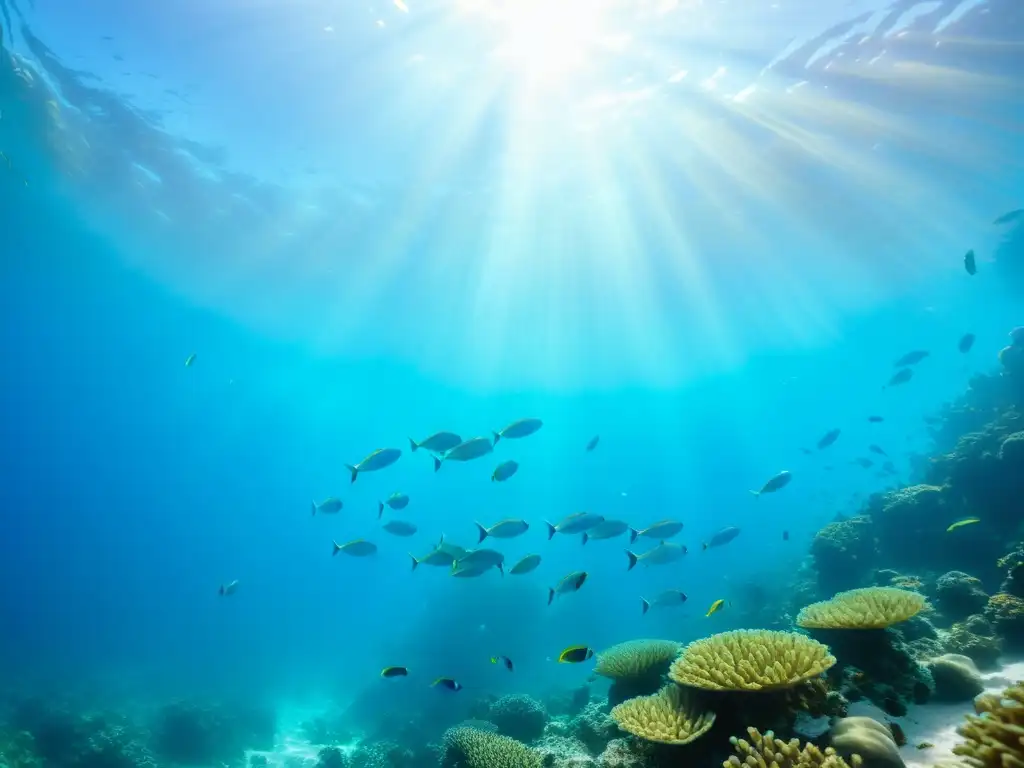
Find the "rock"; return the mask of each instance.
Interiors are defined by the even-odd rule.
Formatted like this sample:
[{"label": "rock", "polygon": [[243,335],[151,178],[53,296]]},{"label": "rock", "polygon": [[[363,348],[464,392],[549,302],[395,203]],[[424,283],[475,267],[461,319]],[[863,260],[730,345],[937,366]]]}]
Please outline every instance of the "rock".
[{"label": "rock", "polygon": [[976,665],[969,657],[959,654],[946,654],[930,661],[928,665],[935,683],[935,696],[938,701],[959,702],[971,701],[984,690],[984,685]]},{"label": "rock", "polygon": [[945,617],[951,622],[959,621],[984,609],[989,597],[984,590],[980,580],[961,571],[951,571],[946,573],[937,580],[935,587],[936,602]]},{"label": "rock", "polygon": [[961,654],[970,658],[980,669],[991,669],[997,665],[1002,649],[1001,640],[994,636],[994,630],[990,622],[983,616],[975,615],[962,622],[953,625],[945,638],[944,648],[947,653]]},{"label": "rock", "polygon": [[854,754],[860,755],[863,768],[904,768],[905,765],[890,731],[886,726],[871,718],[865,717],[848,717],[837,722],[831,733],[831,745],[841,756],[848,759]]}]

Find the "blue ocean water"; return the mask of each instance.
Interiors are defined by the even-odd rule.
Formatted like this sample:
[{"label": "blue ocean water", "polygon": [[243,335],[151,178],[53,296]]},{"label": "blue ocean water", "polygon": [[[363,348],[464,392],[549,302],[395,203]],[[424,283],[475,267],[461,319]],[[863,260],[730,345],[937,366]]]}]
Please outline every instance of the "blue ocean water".
[{"label": "blue ocean water", "polygon": [[[690,639],[755,624],[784,603],[814,534],[838,514],[853,514],[870,494],[912,481],[915,466],[937,450],[926,418],[965,390],[972,375],[995,370],[1008,330],[1021,323],[1023,255],[1002,243],[1014,230],[991,222],[1022,203],[1024,19],[1013,1],[715,3],[693,0],[629,3],[300,3],[58,4],[3,1],[0,109],[2,232],[0,505],[5,522],[0,565],[3,676],[12,691],[51,691],[150,704],[190,696],[248,698],[286,709],[349,701],[381,688],[381,667],[406,665],[405,707],[461,707],[428,684],[450,676],[472,694],[547,693],[587,683],[591,668],[555,662],[566,645],[602,647],[639,636]],[[546,537],[545,525],[581,509],[642,527],[665,517],[683,521],[688,554],[678,563],[627,570],[626,537],[582,545],[579,536]],[[511,563],[531,552],[544,559],[531,575],[451,579],[444,568],[410,567],[441,539],[476,547],[476,525],[523,517],[528,534],[496,545]],[[535,436],[500,441],[486,458],[434,470],[428,454],[407,444],[438,430],[483,437],[524,416],[545,421]],[[408,540],[381,531],[377,503],[399,490],[412,500],[396,517],[419,527]],[[398,464],[350,483],[346,468],[382,446],[403,449]],[[907,386],[883,388],[898,357],[914,348],[931,351]],[[881,477],[854,464],[871,442],[885,447],[897,472]],[[683,607],[641,613],[641,600],[673,587],[688,595]],[[589,573],[583,589],[546,605],[548,588],[576,569]],[[371,558],[331,557],[332,540],[376,542]],[[783,469],[795,479],[782,493],[755,499],[749,492]],[[702,543],[729,524],[743,531],[729,546],[702,551]],[[310,500],[343,499],[340,515],[309,515]],[[507,483],[491,482],[494,466],[512,458],[521,468]],[[831,428],[843,430],[834,447],[805,454]],[[955,345],[969,331],[978,341],[966,356]],[[489,661],[497,654],[515,659],[514,674]],[[963,269],[966,250],[977,251],[978,274]],[[217,588],[237,578],[238,593],[221,598]]]}]

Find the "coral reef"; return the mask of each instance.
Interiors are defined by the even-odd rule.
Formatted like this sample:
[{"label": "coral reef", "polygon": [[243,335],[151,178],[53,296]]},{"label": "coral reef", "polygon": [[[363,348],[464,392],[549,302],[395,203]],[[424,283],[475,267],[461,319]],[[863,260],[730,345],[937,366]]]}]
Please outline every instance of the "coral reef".
[{"label": "coral reef", "polygon": [[441,762],[442,768],[542,768],[542,759],[539,753],[516,740],[497,734],[488,733],[471,728],[454,728],[446,732],[443,737]]},{"label": "coral reef", "polygon": [[642,768],[645,764],[643,756],[630,748],[629,742],[625,739],[612,739],[597,759],[598,768]]},{"label": "coral reef", "polygon": [[598,654],[594,671],[597,675],[611,679],[613,683],[609,691],[609,701],[613,705],[637,696],[649,695],[659,690],[670,665],[682,649],[682,645],[673,641],[650,639],[638,639],[617,644]]},{"label": "coral reef", "polygon": [[944,647],[946,652],[963,655],[969,658],[981,669],[995,668],[1002,650],[1001,640],[995,636],[994,628],[984,616],[976,614],[952,626],[945,638]]},{"label": "coral reef", "polygon": [[595,760],[587,751],[585,745],[573,738],[560,736],[545,736],[534,748],[539,755],[545,768],[589,768],[595,764]]},{"label": "coral reef", "polygon": [[317,759],[316,768],[346,768],[346,764],[345,755],[336,747],[325,747],[318,752]]},{"label": "coral reef", "polygon": [[926,608],[927,602],[923,596],[915,592],[891,587],[870,587],[838,593],[829,600],[811,604],[800,611],[796,620],[797,625],[806,629],[881,629],[908,620]]},{"label": "coral reef", "polygon": [[526,743],[532,742],[543,734],[548,718],[548,714],[543,705],[532,697],[521,694],[510,694],[498,699],[491,705],[487,720],[496,726],[501,734]]},{"label": "coral reef", "polygon": [[[935,554],[945,546],[945,535],[943,527],[936,525],[936,521],[956,517],[948,510],[949,504],[945,490],[937,485],[922,484],[901,489],[873,498],[869,510],[873,522],[878,551],[878,561],[892,568],[914,571],[929,567],[936,559]],[[905,546],[908,541],[915,541],[914,547]]]},{"label": "coral reef", "polygon": [[668,684],[656,694],[632,699],[618,705],[611,712],[611,718],[624,730],[647,741],[677,745],[688,744],[706,733],[715,723],[715,713],[702,710],[693,696],[674,684]]},{"label": "coral reef", "polygon": [[154,726],[154,747],[160,756],[170,761],[187,764],[234,762],[246,749],[265,750],[273,748],[276,725],[273,713],[258,709],[191,702],[180,702],[163,707]]},{"label": "coral reef", "polygon": [[833,592],[853,588],[861,584],[875,565],[877,554],[873,522],[870,516],[864,515],[845,520],[838,520],[828,524],[817,533],[811,543],[811,555],[818,577],[818,588],[824,592]]},{"label": "coral reef", "polygon": [[984,690],[984,686],[976,665],[969,657],[958,654],[945,654],[928,662],[928,668],[935,683],[935,698],[940,701],[952,702],[969,701]]},{"label": "coral reef", "polygon": [[1005,593],[997,593],[990,598],[984,610],[984,615],[993,625],[997,634],[1001,638],[1006,649],[1016,651],[1024,650],[1024,599]]},{"label": "coral reef", "polygon": [[585,745],[590,753],[595,754],[600,753],[608,741],[619,736],[620,732],[617,725],[608,713],[604,705],[597,701],[591,701],[582,712],[569,722],[568,733]]},{"label": "coral reef", "polygon": [[669,677],[677,683],[691,687],[717,691],[761,691],[789,687],[822,674],[837,662],[825,645],[797,633],[762,630],[737,630],[718,634],[689,643],[670,668]]},{"label": "coral reef", "polygon": [[960,571],[951,571],[944,574],[935,582],[935,599],[938,607],[945,618],[951,622],[960,621],[983,610],[989,598],[983,587],[981,580]]},{"label": "coral reef", "polygon": [[904,764],[897,745],[889,728],[875,720],[867,717],[850,717],[839,721],[831,730],[831,746],[839,756],[848,761],[854,762],[856,756],[863,768],[903,768]]},{"label": "coral reef", "polygon": [[749,740],[732,737],[730,740],[737,754],[729,757],[723,764],[723,768],[860,768],[861,759],[854,754],[848,762],[838,755],[832,747],[822,751],[812,744],[803,745],[797,740],[784,741],[776,738],[770,731],[762,735],[757,729],[751,727],[747,730]]},{"label": "coral reef", "polygon": [[1024,765],[1024,686],[1019,683],[1003,691],[1001,695],[983,694],[975,700],[976,715],[968,715],[965,722],[957,731],[965,740],[952,751],[973,768],[1006,768]]}]

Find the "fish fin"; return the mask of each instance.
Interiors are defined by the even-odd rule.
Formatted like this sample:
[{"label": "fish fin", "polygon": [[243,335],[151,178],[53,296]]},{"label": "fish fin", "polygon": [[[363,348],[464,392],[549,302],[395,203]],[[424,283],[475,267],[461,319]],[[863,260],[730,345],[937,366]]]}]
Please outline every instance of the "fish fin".
[{"label": "fish fin", "polygon": [[545,525],[547,526],[548,530],[548,540],[551,540],[554,536],[556,532],[556,527],[549,522],[545,521]]},{"label": "fish fin", "polygon": [[378,502],[378,519],[381,519],[383,514],[384,508],[384,503],[382,502]]},{"label": "fish fin", "polygon": [[587,532],[583,532],[582,535],[582,545],[585,545],[587,542],[589,537],[588,536]]},{"label": "fish fin", "polygon": [[639,534],[637,530],[631,527],[630,529],[630,538],[629,540],[631,545],[635,541]]},{"label": "fish fin", "polygon": [[332,541],[333,545],[332,556],[337,554],[343,548],[336,541]]},{"label": "fish fin", "polygon": [[706,551],[707,550],[709,546],[706,542],[702,544],[702,551]]},{"label": "fish fin", "polygon": [[478,543],[483,542],[488,535],[488,531],[483,525],[478,522],[475,522],[479,532],[478,535]]},{"label": "fish fin", "polygon": [[408,553],[412,561],[412,565],[411,570],[415,571],[419,564],[419,560],[411,553]]},{"label": "fish fin", "polygon": [[358,470],[356,466],[345,464],[346,468],[350,471],[351,475],[351,483],[353,483],[357,480]]},{"label": "fish fin", "polygon": [[221,585],[219,588],[219,593],[222,597],[225,593],[225,589],[224,585]]},{"label": "fish fin", "polygon": [[502,563],[497,563],[496,567],[503,578],[505,574]]},{"label": "fish fin", "polygon": [[755,498],[759,498],[761,494],[761,492],[760,491],[752,490],[747,491],[755,497]]},{"label": "fish fin", "polygon": [[494,435],[492,446],[497,444],[501,438],[501,434],[499,432],[493,431],[492,432],[493,436]]},{"label": "fish fin", "polygon": [[646,614],[649,610],[650,606],[649,602],[645,599],[641,597],[642,609],[642,614]]},{"label": "fish fin", "polygon": [[435,473],[441,468],[442,460],[436,456],[433,456],[434,468]]},{"label": "fish fin", "polygon": [[410,437],[411,438],[408,438],[410,445],[410,452],[414,452],[418,449],[419,445],[417,444],[415,440]]},{"label": "fish fin", "polygon": [[630,551],[626,549],[626,553],[629,560],[629,564],[627,570],[630,570],[637,565],[638,559],[636,555]]},{"label": "fish fin", "polygon": [[311,504],[311,511],[313,516],[315,516],[317,510],[317,506],[315,501],[314,500]]},{"label": "fish fin", "polygon": [[555,591],[553,588],[549,588],[549,595],[547,605],[551,605],[554,599],[555,595]]}]

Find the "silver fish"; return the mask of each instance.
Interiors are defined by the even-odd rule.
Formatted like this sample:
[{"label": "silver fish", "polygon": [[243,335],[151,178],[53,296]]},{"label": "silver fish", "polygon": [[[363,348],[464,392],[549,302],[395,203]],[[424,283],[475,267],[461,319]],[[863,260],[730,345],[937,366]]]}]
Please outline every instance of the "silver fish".
[{"label": "silver fish", "polygon": [[395,463],[401,457],[401,450],[394,448],[382,448],[374,451],[356,465],[345,465],[351,473],[351,482],[355,482],[359,473],[364,472],[378,471]]},{"label": "silver fish", "polygon": [[489,536],[495,538],[513,538],[522,534],[528,530],[529,524],[525,521],[521,519],[505,519],[488,528],[479,523],[475,523],[478,529],[479,535],[478,541],[481,542]]},{"label": "silver fish", "polygon": [[442,431],[433,434],[420,441],[409,438],[411,452],[415,452],[417,449],[422,448],[431,452],[439,453],[443,453],[452,449],[462,442],[462,438],[458,435],[451,432]]},{"label": "silver fish", "polygon": [[572,534],[581,533],[597,526],[606,519],[602,516],[597,514],[585,512],[577,512],[569,515],[556,524],[546,523],[548,530],[548,539],[550,540],[557,533]]},{"label": "silver fish", "polygon": [[606,520],[583,532],[582,537],[582,542],[584,545],[591,539],[599,540],[615,538],[630,529],[626,522],[615,520]]},{"label": "silver fish", "polygon": [[653,565],[659,565],[671,563],[683,557],[687,552],[686,546],[670,542],[662,542],[654,548],[638,555],[628,550],[626,553],[629,559],[629,565],[627,570],[631,570],[638,562]]},{"label": "silver fish", "polygon": [[414,535],[417,531],[417,527],[410,523],[399,520],[391,520],[382,526],[383,530],[397,536],[405,537]]},{"label": "silver fish", "polygon": [[642,612],[645,615],[652,606],[664,607],[679,606],[686,602],[688,598],[686,594],[680,590],[676,589],[670,589],[663,592],[649,602],[641,596]]},{"label": "silver fish", "polygon": [[331,497],[318,504],[315,500],[312,503],[312,515],[316,515],[318,512],[322,514],[334,514],[340,512],[343,507],[343,502],[339,499],[335,497]]},{"label": "silver fish", "polygon": [[530,554],[525,556],[510,569],[509,573],[513,575],[520,575],[528,573],[532,571],[538,567],[541,561],[541,556],[536,554]]},{"label": "silver fish", "polygon": [[385,506],[393,510],[401,510],[408,506],[410,499],[408,495],[400,492],[394,492],[385,500],[378,503],[378,519],[382,516]]},{"label": "silver fish", "polygon": [[490,549],[477,549],[470,551],[453,563],[453,571],[466,568],[483,567],[497,567],[503,574],[503,569],[504,555],[496,550]]},{"label": "silver fish", "polygon": [[523,438],[535,433],[543,426],[543,422],[539,419],[535,418],[524,418],[511,423],[501,430],[493,432],[494,438],[493,443],[496,444],[501,438]]},{"label": "silver fish", "polygon": [[434,456],[434,470],[438,471],[444,461],[467,461],[479,458],[492,452],[494,447],[486,437],[474,437],[459,444],[440,457]]},{"label": "silver fish", "polygon": [[556,596],[576,592],[583,586],[588,577],[586,572],[580,571],[571,573],[563,578],[555,587],[549,589],[548,606],[552,603]]},{"label": "silver fish", "polygon": [[654,538],[660,540],[671,538],[681,532],[684,526],[682,522],[670,519],[664,519],[653,524],[642,530],[630,529],[630,543],[634,542],[637,537]]},{"label": "silver fish", "polygon": [[375,554],[378,551],[376,545],[371,542],[362,539],[358,539],[340,545],[335,541],[333,545],[332,555],[336,555],[340,552],[349,555],[357,557],[363,557]]},{"label": "silver fish", "polygon": [[734,540],[741,532],[740,528],[733,526],[728,526],[715,533],[707,543],[704,543],[702,548],[705,550],[712,547],[722,546]]},{"label": "silver fish", "polygon": [[497,482],[503,482],[512,477],[517,471],[519,467],[518,463],[512,460],[509,460],[498,465],[492,474],[492,481]]},{"label": "silver fish", "polygon": [[754,490],[748,491],[756,497],[759,497],[764,494],[776,492],[788,485],[792,478],[791,472],[783,470],[771,478],[762,486],[760,490]]}]

